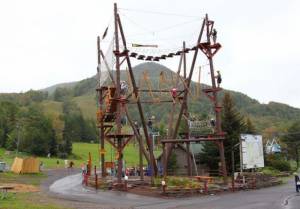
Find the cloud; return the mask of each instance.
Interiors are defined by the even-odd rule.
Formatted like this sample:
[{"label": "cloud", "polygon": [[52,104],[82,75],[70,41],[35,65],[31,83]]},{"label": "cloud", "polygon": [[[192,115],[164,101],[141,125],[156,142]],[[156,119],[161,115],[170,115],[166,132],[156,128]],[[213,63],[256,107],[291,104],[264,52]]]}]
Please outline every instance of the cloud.
[{"label": "cloud", "polygon": [[[215,68],[221,70],[223,77],[223,87],[246,93],[262,102],[277,101],[300,107],[300,99],[297,95],[300,89],[297,83],[300,48],[300,27],[298,23],[300,16],[298,10],[300,4],[297,0],[277,1],[268,0],[264,1],[256,0],[250,1],[226,0],[207,1],[191,0],[187,2],[178,0],[172,1],[161,1],[157,0],[149,1],[124,0],[119,2],[119,8],[135,9],[142,11],[159,11],[169,13],[178,13],[195,16],[203,16],[206,12],[215,21],[221,43],[223,47],[215,58]],[[49,1],[29,0],[25,1],[18,0],[0,1],[0,23],[1,27],[0,42],[0,63],[1,73],[0,92],[16,92],[43,88],[57,83],[78,80],[94,75],[96,71],[96,36],[102,34],[112,16],[113,6],[113,1],[109,0],[104,1],[92,0],[87,1],[73,0],[55,0]],[[121,16],[128,42],[137,41],[152,43],[158,43],[163,47],[169,50],[181,47],[183,40],[193,44],[198,32],[201,20],[174,27],[177,23],[183,23],[188,19],[178,16],[164,16],[156,14],[119,10],[131,20]],[[177,70],[177,60],[163,62],[173,69]],[[203,69],[203,80],[209,77],[207,69]],[[207,61],[202,57],[197,65],[205,64]],[[168,30],[156,32],[168,26],[174,26]],[[145,33],[139,36],[128,36],[136,33]],[[103,47],[108,44],[104,42]]]}]

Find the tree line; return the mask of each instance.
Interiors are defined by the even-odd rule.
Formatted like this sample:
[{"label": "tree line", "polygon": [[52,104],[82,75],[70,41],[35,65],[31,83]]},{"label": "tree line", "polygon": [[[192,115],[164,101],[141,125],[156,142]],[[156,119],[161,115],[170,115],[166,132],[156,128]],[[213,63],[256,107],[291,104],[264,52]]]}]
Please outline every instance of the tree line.
[{"label": "tree line", "polygon": [[77,141],[85,142],[96,141],[97,139],[97,130],[94,120],[84,119],[80,109],[78,107],[72,100],[66,100],[62,103],[63,111],[58,120],[62,123],[60,128],[56,127],[55,123],[58,123],[53,118],[46,115],[42,106],[36,102],[32,102],[26,105],[22,105],[16,102],[8,101],[0,101],[0,147],[10,150],[14,150],[20,152],[24,152],[39,156],[44,156],[49,154],[53,155],[57,155],[61,157],[65,157],[72,152],[72,142]]},{"label": "tree line", "polygon": [[[226,162],[226,167],[230,172],[232,168],[232,160],[231,151],[234,150],[234,157],[235,167],[240,167],[240,153],[238,147],[234,149],[239,142],[240,134],[263,134],[258,132],[249,117],[245,117],[237,110],[236,106],[232,97],[229,93],[225,93],[222,102],[223,107],[222,116],[222,130],[226,133],[226,137],[224,141],[224,147]],[[282,153],[270,154],[266,154],[264,149],[265,161],[265,165],[281,171],[287,171],[291,170],[291,166],[288,160],[295,160],[297,163],[297,169],[299,166],[299,162],[300,134],[300,121],[295,121],[291,125],[287,127],[281,135],[277,134],[277,138],[279,139],[282,149]],[[203,152],[199,155],[200,163],[205,164],[212,170],[218,170],[219,166],[218,164],[220,160],[219,155],[219,151],[217,145],[212,142],[207,142],[203,144]],[[275,136],[276,130],[274,130],[273,136]]]}]

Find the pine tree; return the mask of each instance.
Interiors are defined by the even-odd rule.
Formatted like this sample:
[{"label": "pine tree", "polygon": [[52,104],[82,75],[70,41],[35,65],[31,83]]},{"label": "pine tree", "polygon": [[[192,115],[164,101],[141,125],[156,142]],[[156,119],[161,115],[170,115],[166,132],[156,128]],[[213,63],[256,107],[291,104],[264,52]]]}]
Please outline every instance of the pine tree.
[{"label": "pine tree", "polygon": [[57,150],[58,152],[57,147],[57,141],[54,129],[51,131],[53,132],[53,136],[50,141],[49,144],[49,153],[53,156],[57,155]]},{"label": "pine tree", "polygon": [[[245,128],[245,125],[243,116],[237,111],[233,100],[230,94],[229,93],[225,93],[223,100],[222,124],[222,130],[226,133],[226,137],[224,141],[225,156],[227,168],[230,169],[232,164],[231,159],[231,151],[233,147],[239,143],[240,134],[242,133]],[[235,164],[239,165],[240,158],[239,155],[239,149],[235,149],[234,151],[235,157]]]},{"label": "pine tree", "polygon": [[[230,94],[229,93],[225,93],[222,103],[223,104],[222,119],[222,130],[226,133],[226,137],[224,141],[224,149],[227,169],[231,169],[231,151],[233,146],[239,143],[240,135],[245,128],[244,119],[242,115],[236,110],[234,102]],[[214,170],[218,169],[218,163],[220,160],[218,148],[216,144],[212,142],[205,142],[203,148],[203,152],[200,156],[200,162],[204,163]],[[239,150],[235,148],[235,164],[239,164]]]},{"label": "pine tree", "polygon": [[245,123],[245,128],[244,133],[249,134],[255,134],[256,132],[256,130],[250,118],[248,116]]},{"label": "pine tree", "polygon": [[289,157],[295,160],[297,164],[297,168],[299,168],[299,157],[300,139],[300,121],[296,121],[298,122],[294,122],[288,129],[288,133],[287,134],[283,136],[282,141],[283,142],[287,145],[287,149]]}]

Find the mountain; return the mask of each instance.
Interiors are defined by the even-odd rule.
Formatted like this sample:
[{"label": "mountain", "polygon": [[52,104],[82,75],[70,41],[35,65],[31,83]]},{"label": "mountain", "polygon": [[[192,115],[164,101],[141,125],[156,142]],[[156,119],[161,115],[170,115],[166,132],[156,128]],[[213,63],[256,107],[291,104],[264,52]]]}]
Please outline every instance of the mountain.
[{"label": "mountain", "polygon": [[68,82],[54,85],[40,90],[41,91],[45,91],[49,93],[47,94],[53,94],[57,88],[70,88],[70,89],[74,87],[78,82],[74,81],[75,82]]},{"label": "mountain", "polygon": [[[230,92],[235,102],[237,109],[244,115],[250,118],[258,130],[261,131],[267,128],[274,127],[278,129],[283,129],[296,120],[300,119],[300,109],[292,107],[288,105],[274,102],[267,104],[262,104],[242,93],[228,90],[223,90],[219,97],[223,97],[224,92]],[[40,90],[48,93],[48,99],[43,99],[40,103],[44,109],[46,114],[58,118],[62,110],[62,101],[58,98],[56,98],[58,90],[62,91],[64,96],[66,96],[77,103],[85,118],[90,118],[95,120],[96,116],[96,93],[95,88],[97,84],[96,76],[91,77],[77,82],[59,84]],[[172,71],[164,66],[153,62],[149,62],[135,66],[133,70],[136,80],[136,82],[140,89],[157,89],[160,84],[160,89],[169,89],[175,82],[176,78],[176,74]],[[168,103],[158,102],[166,99],[170,100],[170,93],[151,93],[140,93],[144,100],[156,100],[156,104],[142,104],[146,118],[155,115],[158,121],[167,122],[170,109],[172,103]],[[210,101],[203,93],[197,96],[197,84],[192,81],[191,88],[191,96],[189,102],[189,109],[192,114],[200,114],[207,118],[211,116],[213,112]],[[11,94],[4,94],[0,95],[0,101],[7,100],[4,98],[18,97],[23,98],[25,93],[21,94],[13,94],[13,96],[7,96]],[[138,119],[137,109],[135,105],[130,104],[129,109],[134,119]],[[128,71],[121,71],[121,80],[128,80]],[[201,88],[207,88],[207,85],[201,84]]]}]

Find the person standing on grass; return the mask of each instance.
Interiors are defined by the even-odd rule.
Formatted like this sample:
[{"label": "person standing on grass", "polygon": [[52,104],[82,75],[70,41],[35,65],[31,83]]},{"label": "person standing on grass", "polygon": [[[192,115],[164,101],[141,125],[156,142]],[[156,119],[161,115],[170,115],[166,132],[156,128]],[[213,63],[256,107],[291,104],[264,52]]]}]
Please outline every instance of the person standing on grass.
[{"label": "person standing on grass", "polygon": [[85,163],[82,163],[81,165],[82,175],[85,175],[86,173],[86,167]]},{"label": "person standing on grass", "polygon": [[74,167],[74,162],[72,161],[70,161],[69,166],[69,167],[72,172],[73,165]]}]

